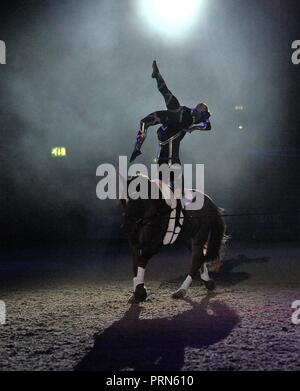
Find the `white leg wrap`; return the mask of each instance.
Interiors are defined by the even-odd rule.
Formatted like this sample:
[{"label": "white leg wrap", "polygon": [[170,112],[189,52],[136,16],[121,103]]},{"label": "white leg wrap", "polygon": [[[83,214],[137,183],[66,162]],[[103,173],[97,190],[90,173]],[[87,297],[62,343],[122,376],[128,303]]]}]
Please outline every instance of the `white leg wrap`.
[{"label": "white leg wrap", "polygon": [[200,275],[202,280],[207,282],[208,281],[210,280],[209,274],[208,272],[207,263],[204,263],[201,269],[200,270]]},{"label": "white leg wrap", "polygon": [[189,274],[181,286],[180,289],[188,290],[188,289],[190,286],[192,282],[192,278]]},{"label": "white leg wrap", "polygon": [[135,276],[133,279],[133,290],[135,293],[136,287],[138,284],[137,283],[137,279]]},{"label": "white leg wrap", "polygon": [[137,275],[136,278],[135,276],[133,280],[134,292],[135,290],[138,284],[139,285],[144,283],[145,270],[144,268],[138,267]]}]

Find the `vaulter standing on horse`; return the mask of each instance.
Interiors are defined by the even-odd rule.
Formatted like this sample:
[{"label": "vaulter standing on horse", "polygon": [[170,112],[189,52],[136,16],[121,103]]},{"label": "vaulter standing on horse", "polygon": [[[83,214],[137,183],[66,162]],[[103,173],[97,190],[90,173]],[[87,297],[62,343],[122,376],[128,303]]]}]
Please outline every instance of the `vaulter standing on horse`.
[{"label": "vaulter standing on horse", "polygon": [[137,156],[141,155],[141,147],[146,138],[148,128],[155,125],[161,125],[157,132],[160,147],[157,159],[158,165],[167,164],[171,166],[174,164],[181,164],[179,156],[180,141],[184,138],[187,132],[191,133],[196,130],[207,131],[211,130],[210,115],[207,105],[203,103],[199,103],[194,109],[189,108],[185,106],[181,106],[177,98],[171,93],[166,84],[159,71],[156,61],[154,61],[152,66],[153,68],[152,78],[157,80],[158,89],[165,99],[167,110],[157,111],[148,115],[140,121],[140,129],[138,133],[134,150],[131,157],[130,162],[133,162]]},{"label": "vaulter standing on horse", "polygon": [[[133,257],[133,295],[130,299],[129,303],[136,303],[146,300],[147,294],[144,284],[145,272],[148,262],[159,250],[162,245],[173,244],[180,235],[184,240],[189,242],[192,252],[192,263],[189,273],[181,286],[171,297],[178,299],[184,297],[193,279],[200,270],[200,279],[208,290],[214,289],[214,282],[209,276],[207,264],[220,258],[220,251],[225,238],[225,224],[221,211],[208,196],[204,195],[204,203],[202,208],[195,211],[184,210],[184,204],[176,199],[176,206],[168,204],[165,199],[136,199],[129,196],[127,200],[122,200],[124,220],[124,227],[127,234]],[[211,130],[210,115],[207,105],[202,102],[193,109],[180,105],[177,99],[169,90],[158,69],[156,62],[154,60],[152,77],[156,79],[159,90],[165,99],[167,110],[154,112],[142,119],[135,146],[130,162],[134,161],[141,153],[141,147],[146,138],[148,127],[156,125],[161,125],[157,132],[160,146],[157,162],[159,166],[166,164],[173,170],[175,165],[181,172],[179,153],[180,143],[187,133],[196,130],[206,131]],[[151,182],[146,176],[139,176],[149,189]],[[174,182],[170,181],[170,188],[174,191]],[[135,178],[131,178],[127,183],[128,187]]]}]

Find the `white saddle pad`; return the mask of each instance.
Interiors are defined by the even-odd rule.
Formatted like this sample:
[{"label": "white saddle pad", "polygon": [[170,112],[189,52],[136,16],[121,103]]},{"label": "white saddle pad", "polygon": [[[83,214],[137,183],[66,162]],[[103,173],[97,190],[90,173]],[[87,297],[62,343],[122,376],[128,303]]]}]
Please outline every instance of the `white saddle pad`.
[{"label": "white saddle pad", "polygon": [[[192,190],[185,189],[185,193],[183,199],[179,200],[176,199],[173,192],[168,185],[160,180],[152,180],[159,188],[167,204],[171,209],[169,220],[168,227],[163,240],[163,245],[167,245],[174,244],[178,237],[181,231],[183,224],[184,220],[184,216],[183,211],[187,205],[192,204],[195,200],[195,196]],[[177,208],[177,202],[181,202],[180,212]],[[181,213],[180,216],[177,216],[177,213]],[[176,221],[180,224],[176,226]]]},{"label": "white saddle pad", "polygon": [[[176,214],[178,213],[176,208],[171,211],[167,230],[163,240],[163,244],[166,245],[174,244],[178,237],[181,231],[184,220],[184,216],[181,208],[180,212],[180,216],[178,220],[180,225],[176,227],[176,222],[177,218]],[[181,202],[178,199],[177,202]]]}]

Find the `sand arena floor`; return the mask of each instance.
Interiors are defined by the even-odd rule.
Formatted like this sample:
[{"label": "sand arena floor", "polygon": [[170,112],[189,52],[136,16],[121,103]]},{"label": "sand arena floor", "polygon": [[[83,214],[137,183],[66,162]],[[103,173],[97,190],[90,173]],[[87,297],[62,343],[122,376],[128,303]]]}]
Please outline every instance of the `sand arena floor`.
[{"label": "sand arena floor", "polygon": [[300,370],[300,325],[294,325],[291,321],[292,312],[291,303],[300,299],[300,248],[295,244],[231,244],[227,250],[223,267],[216,276],[217,290],[209,295],[199,281],[195,281],[185,300],[174,301],[170,294],[179,287],[189,266],[190,254],[186,249],[165,249],[150,262],[146,276],[146,283],[149,295],[147,301],[139,306],[129,306],[127,302],[132,288],[130,255],[127,246],[110,244],[42,249],[29,249],[11,252],[2,252],[0,260],[0,299],[6,302],[7,310],[7,324],[0,327],[0,370],[203,370]]}]

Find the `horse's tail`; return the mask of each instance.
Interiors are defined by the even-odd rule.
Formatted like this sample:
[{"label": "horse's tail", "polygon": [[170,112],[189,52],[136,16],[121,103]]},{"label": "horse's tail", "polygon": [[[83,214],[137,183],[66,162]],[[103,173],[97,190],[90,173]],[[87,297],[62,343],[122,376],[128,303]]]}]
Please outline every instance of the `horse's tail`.
[{"label": "horse's tail", "polygon": [[228,238],[226,235],[226,226],[223,214],[224,211],[214,205],[215,207],[215,213],[213,214],[210,229],[210,234],[207,245],[207,249],[206,253],[205,258],[207,262],[216,261],[220,260],[222,247],[225,243]]}]

